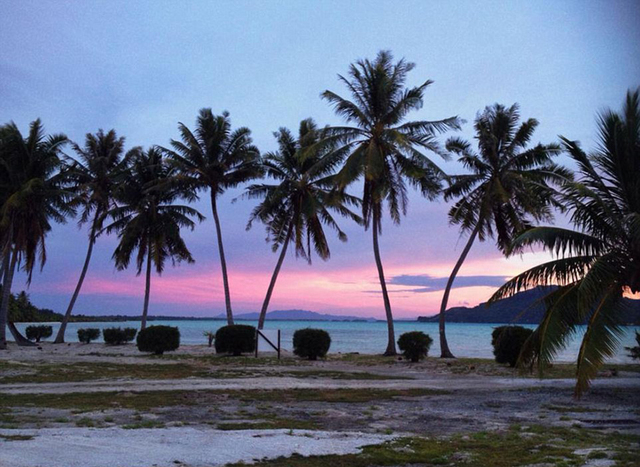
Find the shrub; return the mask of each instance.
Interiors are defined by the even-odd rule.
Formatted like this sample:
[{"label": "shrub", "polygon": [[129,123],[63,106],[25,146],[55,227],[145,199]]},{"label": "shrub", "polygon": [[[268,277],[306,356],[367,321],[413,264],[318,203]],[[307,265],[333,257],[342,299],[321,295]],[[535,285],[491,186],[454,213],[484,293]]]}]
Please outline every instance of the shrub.
[{"label": "shrub", "polygon": [[314,329],[309,328],[297,330],[294,334],[293,339],[293,351],[295,355],[312,360],[317,360],[318,357],[324,357],[327,353],[330,347],[331,341],[330,335],[327,331],[320,329]]},{"label": "shrub", "polygon": [[82,328],[77,330],[78,339],[80,342],[88,344],[93,340],[99,339],[100,333],[100,329],[96,328]]},{"label": "shrub", "polygon": [[636,332],[636,341],[638,345],[634,347],[626,347],[626,350],[630,351],[630,352],[629,356],[633,359],[640,359],[640,333]]},{"label": "shrub", "polygon": [[227,325],[218,329],[215,335],[215,347],[216,353],[227,353],[238,356],[244,353],[255,351],[255,327],[248,325]]},{"label": "shrub", "polygon": [[164,325],[157,325],[153,326],[150,326],[145,329],[140,331],[137,336],[137,346],[140,351],[145,352],[152,352],[157,355],[161,355],[166,351],[174,351],[179,347],[180,341],[180,333],[178,328]]},{"label": "shrub", "polygon": [[26,337],[30,340],[34,340],[39,343],[42,339],[46,339],[52,335],[52,326],[48,325],[31,325],[26,328]]},{"label": "shrub", "polygon": [[495,361],[499,363],[508,363],[511,367],[515,367],[524,344],[534,331],[530,329],[519,326],[501,326],[494,329],[492,333],[492,340],[493,352],[495,357]]},{"label": "shrub", "polygon": [[106,344],[113,345],[121,345],[133,341],[136,335],[137,331],[135,328],[117,328],[107,328],[103,330],[103,338]]},{"label": "shrub", "polygon": [[426,357],[433,342],[433,339],[428,335],[420,331],[403,333],[398,340],[398,346],[403,353],[404,357],[408,359],[412,362],[417,362],[425,357]]},{"label": "shrub", "polygon": [[208,347],[212,347],[213,343],[213,342],[215,339],[215,333],[212,331],[204,331],[203,334],[206,338],[207,336],[208,343]]}]

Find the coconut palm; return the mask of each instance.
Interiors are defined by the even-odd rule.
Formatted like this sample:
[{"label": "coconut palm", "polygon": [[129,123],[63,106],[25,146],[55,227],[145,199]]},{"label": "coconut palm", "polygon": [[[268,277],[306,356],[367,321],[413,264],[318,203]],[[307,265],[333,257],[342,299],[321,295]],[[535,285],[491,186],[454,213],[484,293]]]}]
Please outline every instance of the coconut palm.
[{"label": "coconut palm", "polygon": [[182,141],[171,140],[173,151],[162,148],[178,168],[180,175],[179,180],[190,189],[201,190],[209,190],[213,217],[216,230],[225,297],[225,303],[228,324],[233,324],[233,317],[226,260],[223,245],[222,233],[217,206],[218,197],[227,189],[261,176],[258,163],[259,151],[252,143],[250,129],[242,127],[232,131],[228,111],[219,116],[213,115],[211,109],[200,109],[195,132],[179,122],[179,129]]},{"label": "coconut palm", "polygon": [[118,183],[122,181],[126,175],[129,165],[130,153],[124,158],[124,137],[118,138],[114,129],[106,133],[100,130],[95,134],[87,134],[83,148],[72,142],[72,147],[77,155],[77,160],[71,160],[71,167],[69,172],[77,189],[78,195],[76,200],[81,207],[79,226],[90,221],[88,249],[79,279],[62,321],[54,342],[63,343],[67,325],[87,272],[96,240],[103,228],[104,222],[110,209],[115,207],[114,193]]},{"label": "coconut palm", "polygon": [[565,185],[564,198],[570,211],[574,229],[554,227],[538,227],[527,231],[516,238],[511,250],[537,245],[557,256],[554,260],[532,268],[513,278],[495,293],[492,300],[513,295],[519,291],[540,285],[559,285],[557,289],[546,297],[547,310],[541,322],[520,355],[520,364],[537,365],[541,372],[575,333],[577,326],[588,323],[577,357],[577,382],[574,395],[580,396],[588,387],[605,358],[614,355],[623,332],[620,321],[624,304],[623,293],[640,293],[640,176],[640,90],[628,93],[621,114],[608,110],[599,115],[599,146],[592,154],[587,155],[576,142],[563,138],[563,146],[579,168],[579,180]]},{"label": "coconut palm", "polygon": [[459,162],[473,173],[450,178],[450,185],[444,192],[445,200],[460,198],[449,211],[450,223],[459,225],[463,234],[468,233],[468,240],[447,282],[441,304],[439,318],[441,358],[453,358],[446,339],[445,328],[446,307],[452,285],[476,238],[482,241],[495,237],[498,248],[502,251],[506,250],[516,235],[532,227],[533,223],[552,221],[552,207],[559,207],[550,182],[561,183],[572,176],[570,172],[552,163],[553,157],[560,153],[561,149],[557,144],[542,145],[527,148],[538,122],[533,117],[519,124],[519,109],[517,104],[507,107],[497,104],[485,108],[474,120],[478,151],[474,151],[470,143],[460,138],[449,138],[446,146],[449,151],[459,156]]},{"label": "coconut palm", "polygon": [[348,238],[337,224],[331,211],[360,223],[362,219],[350,210],[349,206],[358,206],[359,201],[356,197],[334,190],[334,171],[342,156],[339,152],[334,152],[330,145],[318,144],[323,135],[323,130],[319,130],[313,120],[307,119],[301,122],[297,140],[286,127],[274,133],[278,143],[278,151],[266,154],[261,163],[268,177],[278,180],[277,184],[255,184],[248,187],[244,197],[264,199],[252,212],[246,229],[251,228],[253,221],[258,220],[264,223],[274,252],[280,248],[280,254],[266,294],[259,318],[258,329],[263,328],[268,306],[289,244],[294,243],[296,256],[301,256],[311,264],[312,248],[321,259],[326,260],[330,257],[330,251],[323,224],[335,230],[340,240],[344,242]]},{"label": "coconut palm", "polygon": [[0,129],[0,191],[2,198],[2,205],[0,209],[0,227],[4,265],[2,295],[0,306],[0,349],[6,348],[6,334],[8,306],[15,269],[20,265],[27,274],[27,282],[31,282],[33,269],[39,261],[42,268],[46,261],[45,237],[52,227],[52,222],[65,222],[66,218],[74,213],[69,203],[72,197],[71,191],[66,188],[66,175],[60,155],[63,146],[68,140],[63,134],[47,136],[39,119],[31,123],[29,133],[25,138],[13,121]]},{"label": "coconut palm", "polygon": [[174,204],[177,199],[184,196],[183,190],[166,182],[175,176],[175,168],[169,165],[159,149],[152,148],[145,152],[138,148],[131,157],[131,169],[126,178],[116,191],[117,207],[110,210],[109,215],[113,218],[113,222],[105,228],[106,233],[117,232],[119,242],[113,255],[118,270],[125,270],[128,266],[135,251],[137,274],[140,275],[146,262],[145,285],[145,294],[141,325],[141,329],[145,329],[149,305],[152,264],[159,275],[163,272],[166,261],[170,259],[174,263],[184,261],[191,263],[195,262],[179,232],[182,227],[195,228],[194,216],[200,222],[205,218],[196,210],[186,205]]},{"label": "coconut palm", "polygon": [[366,229],[372,226],[374,254],[380,282],[388,326],[388,343],[385,355],[396,355],[393,317],[379,250],[378,236],[381,232],[383,205],[387,203],[391,219],[398,224],[407,207],[407,183],[419,188],[425,197],[434,198],[439,192],[441,171],[423,152],[442,153],[435,138],[439,132],[459,128],[459,118],[453,117],[438,121],[405,121],[409,111],[421,109],[423,102],[423,93],[433,81],[426,81],[418,87],[405,88],[407,74],[414,68],[414,64],[401,60],[394,64],[391,52],[381,50],[374,61],[361,60],[350,66],[348,78],[339,75],[340,81],[346,85],[351,95],[351,101],[327,90],[321,96],[331,103],[337,113],[354,126],[334,127],[331,132],[332,139],[343,144],[340,150],[349,149],[349,155],[336,177],[337,186],[342,189],[360,179],[363,183],[362,211]]}]

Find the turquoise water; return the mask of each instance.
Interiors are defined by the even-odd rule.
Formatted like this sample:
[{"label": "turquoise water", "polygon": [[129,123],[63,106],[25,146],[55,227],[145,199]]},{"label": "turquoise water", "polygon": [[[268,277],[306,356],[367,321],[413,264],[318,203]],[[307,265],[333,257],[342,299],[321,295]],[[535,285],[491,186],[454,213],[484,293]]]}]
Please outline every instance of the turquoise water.
[{"label": "turquoise water", "polygon": [[[387,327],[385,322],[296,321],[266,321],[265,329],[280,329],[282,333],[282,347],[290,351],[292,347],[292,337],[295,330],[308,327],[321,328],[326,330],[331,334],[332,341],[330,352],[356,352],[368,354],[382,353],[386,347],[387,337]],[[455,356],[463,357],[492,358],[491,333],[496,324],[460,323],[451,323],[446,325],[449,345]],[[148,322],[150,325],[160,324],[180,327],[182,344],[205,344],[208,339],[202,335],[204,331],[214,331],[227,323],[221,320],[168,320]],[[422,331],[430,335],[434,340],[430,355],[439,355],[438,329],[437,323],[427,323],[400,321],[395,323],[396,338],[402,333],[410,331]],[[68,342],[77,342],[77,329],[89,327],[101,328],[114,327],[139,327],[140,321],[128,321],[115,323],[69,323],[66,336]],[[618,354],[610,361],[617,363],[632,363],[623,346],[635,346],[635,331],[640,331],[640,327],[627,327]],[[574,361],[578,352],[583,330],[558,357],[558,361]],[[16,325],[23,333],[28,323],[21,323]],[[243,324],[257,325],[255,321],[239,321]],[[54,336],[60,323],[50,323],[54,327]],[[532,328],[536,326],[526,326]]]}]

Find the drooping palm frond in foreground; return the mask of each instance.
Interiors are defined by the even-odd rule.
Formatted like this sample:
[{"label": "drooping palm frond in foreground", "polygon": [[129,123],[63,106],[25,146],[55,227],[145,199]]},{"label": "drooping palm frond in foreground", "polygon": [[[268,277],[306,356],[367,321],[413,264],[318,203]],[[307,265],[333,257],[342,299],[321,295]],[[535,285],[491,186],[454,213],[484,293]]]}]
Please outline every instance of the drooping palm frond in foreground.
[{"label": "drooping palm frond in foreground", "polygon": [[72,147],[76,155],[75,159],[70,159],[69,177],[73,183],[76,194],[75,203],[81,207],[79,222],[80,226],[90,221],[88,247],[84,263],[75,289],[56,336],[54,343],[64,343],[66,328],[87,273],[93,250],[94,245],[103,228],[104,222],[110,209],[116,206],[114,198],[118,185],[126,179],[130,158],[135,151],[131,151],[123,157],[124,147],[124,137],[118,138],[114,129],[106,133],[100,130],[95,134],[86,134],[84,148],[73,142]]},{"label": "drooping palm frond in foreground", "polygon": [[67,217],[74,213],[69,203],[73,193],[67,189],[66,172],[60,156],[63,145],[67,143],[67,138],[62,134],[46,136],[40,120],[36,120],[30,124],[29,134],[24,138],[15,123],[10,123],[0,128],[0,212],[0,249],[3,259],[3,284],[0,308],[0,349],[6,348],[6,331],[10,293],[15,270],[20,264],[27,275],[28,281],[31,281],[33,269],[39,261],[42,268],[46,261],[46,253],[45,240],[52,227],[52,222],[65,222]]},{"label": "drooping palm frond in foreground", "polygon": [[141,329],[145,328],[149,305],[152,264],[158,274],[162,273],[167,260],[171,260],[173,264],[182,261],[193,263],[194,261],[180,233],[180,229],[184,227],[192,229],[196,226],[192,218],[202,221],[204,217],[196,210],[186,205],[173,204],[184,195],[183,190],[167,182],[175,175],[175,168],[167,164],[160,150],[153,148],[145,152],[139,149],[132,157],[131,168],[125,180],[116,192],[118,206],[110,210],[109,215],[113,218],[113,222],[105,228],[107,233],[117,232],[119,242],[113,255],[117,269],[122,270],[127,269],[134,253],[138,276],[141,272],[146,261],[145,288],[145,295],[142,316]]},{"label": "drooping palm frond in foreground", "polygon": [[327,260],[331,254],[323,226],[326,225],[336,231],[341,242],[347,240],[346,234],[341,230],[334,218],[331,211],[361,223],[361,218],[350,210],[351,206],[359,207],[359,200],[341,191],[334,190],[335,185],[333,173],[342,156],[329,145],[317,143],[322,140],[323,130],[319,130],[310,118],[301,122],[297,140],[286,127],[273,134],[278,142],[278,151],[266,154],[263,159],[262,166],[267,176],[276,180],[277,184],[264,183],[251,185],[247,190],[244,197],[264,200],[252,211],[247,229],[251,228],[253,221],[258,220],[266,225],[267,233],[267,240],[272,242],[273,252],[282,249],[266,294],[259,318],[258,329],[262,329],[273,290],[289,244],[294,243],[296,254],[311,262],[312,248],[321,259]]},{"label": "drooping palm frond in foreground", "polygon": [[347,87],[351,95],[351,101],[327,90],[322,95],[351,126],[335,127],[331,129],[331,139],[342,145],[340,150],[349,152],[343,166],[336,176],[338,187],[342,189],[359,180],[363,181],[362,209],[365,228],[372,227],[374,253],[384,304],[388,327],[388,342],[385,355],[396,355],[393,317],[378,245],[378,237],[381,232],[383,207],[386,202],[392,221],[398,224],[407,207],[407,184],[417,187],[427,198],[434,198],[440,191],[440,169],[425,155],[424,151],[443,154],[436,140],[436,134],[452,129],[459,129],[460,122],[457,116],[438,121],[405,121],[408,113],[422,108],[424,91],[432,82],[428,80],[418,87],[405,88],[407,75],[415,66],[403,59],[394,64],[391,52],[381,51],[374,61],[361,60],[350,66],[348,79],[339,75],[340,81]]},{"label": "drooping palm frond in foreground", "polygon": [[588,156],[576,142],[562,139],[566,150],[578,166],[580,179],[567,185],[564,194],[575,230],[553,227],[540,227],[529,230],[514,241],[513,249],[537,245],[557,256],[553,261],[537,266],[513,278],[497,291],[492,300],[509,296],[533,286],[555,284],[561,286],[546,298],[548,308],[541,323],[521,353],[520,364],[536,364],[541,372],[585,321],[586,327],[577,358],[577,373],[576,396],[580,396],[588,387],[604,360],[614,354],[619,345],[622,332],[620,318],[626,292],[640,294],[640,91],[628,92],[622,112],[605,111],[599,115],[599,148]]},{"label": "drooping palm frond in foreground", "polygon": [[227,268],[217,204],[218,198],[227,189],[259,177],[261,173],[258,163],[259,151],[253,144],[250,129],[242,127],[232,131],[229,115],[226,111],[220,116],[213,115],[211,109],[201,109],[197,121],[197,127],[194,133],[182,123],[178,124],[182,141],[171,140],[173,150],[163,149],[178,170],[177,180],[188,189],[210,190],[212,212],[216,230],[225,297],[225,304],[228,324],[233,324],[233,316]]},{"label": "drooping palm frond in foreground", "polygon": [[470,143],[459,138],[450,138],[447,143],[447,149],[458,156],[460,161],[471,174],[449,177],[450,185],[445,191],[445,200],[460,198],[449,211],[450,224],[459,224],[463,233],[469,233],[469,238],[447,282],[440,307],[439,327],[441,358],[453,358],[446,338],[445,327],[446,309],[450,292],[456,276],[477,236],[480,241],[495,237],[499,249],[505,251],[516,236],[531,227],[534,222],[552,221],[552,206],[558,206],[551,183],[559,184],[571,178],[571,173],[552,162],[553,157],[561,152],[560,146],[538,144],[531,148],[526,148],[538,123],[534,118],[519,124],[519,113],[517,103],[508,108],[497,104],[487,108],[476,118],[474,126],[477,140],[478,152],[474,151]]}]

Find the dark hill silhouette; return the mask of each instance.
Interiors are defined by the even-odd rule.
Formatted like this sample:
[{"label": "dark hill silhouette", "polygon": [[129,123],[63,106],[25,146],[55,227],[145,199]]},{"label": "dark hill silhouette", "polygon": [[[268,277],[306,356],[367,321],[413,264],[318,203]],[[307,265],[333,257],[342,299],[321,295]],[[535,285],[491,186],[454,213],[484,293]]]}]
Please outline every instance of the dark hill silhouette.
[{"label": "dark hill silhouette", "polygon": [[[544,314],[546,307],[541,299],[556,287],[539,287],[519,293],[511,297],[500,300],[487,307],[485,302],[473,307],[452,307],[446,311],[446,322],[488,323],[539,324]],[[623,323],[631,325],[640,325],[640,300],[625,299],[629,304],[629,311],[623,316]],[[417,318],[419,322],[438,322],[439,314],[427,317],[421,316]]]}]

